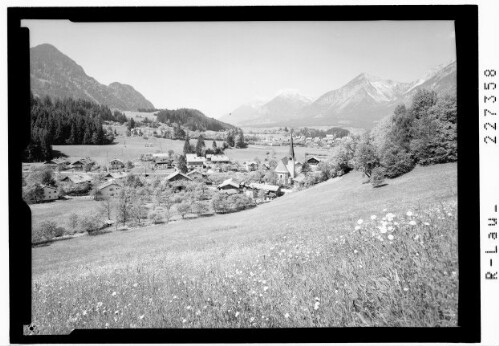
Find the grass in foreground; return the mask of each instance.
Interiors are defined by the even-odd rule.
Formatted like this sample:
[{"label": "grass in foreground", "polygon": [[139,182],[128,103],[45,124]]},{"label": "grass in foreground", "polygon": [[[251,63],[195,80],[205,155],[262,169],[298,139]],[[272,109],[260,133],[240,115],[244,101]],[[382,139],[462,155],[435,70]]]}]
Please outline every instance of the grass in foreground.
[{"label": "grass in foreground", "polygon": [[[45,248],[34,249],[33,298],[33,321],[39,334],[67,333],[75,328],[264,327],[377,326],[457,326],[458,273],[457,264],[457,234],[455,194],[448,190],[455,182],[455,164],[418,170],[379,189],[373,189],[354,180],[355,176],[342,178],[341,183],[327,183],[269,204],[263,208],[221,217],[215,217],[205,225],[195,220],[176,225],[172,229],[152,228],[148,230],[75,240]],[[298,201],[309,206],[314,198],[316,203],[306,210],[308,214],[279,208]],[[264,234],[245,228],[242,224],[258,217]],[[399,188],[409,194],[408,201],[403,199]],[[276,222],[272,225],[268,215],[273,215]]]}]

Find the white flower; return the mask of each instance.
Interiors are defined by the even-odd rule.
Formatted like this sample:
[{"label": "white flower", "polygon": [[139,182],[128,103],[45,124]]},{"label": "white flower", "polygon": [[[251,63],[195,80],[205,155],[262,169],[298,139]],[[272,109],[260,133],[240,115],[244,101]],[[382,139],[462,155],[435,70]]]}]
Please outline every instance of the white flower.
[{"label": "white flower", "polygon": [[320,305],[320,303],[319,302],[315,302],[314,306],[314,310],[318,310],[318,309]]},{"label": "white flower", "polygon": [[403,290],[407,292],[409,289],[408,287],[404,287]]},{"label": "white flower", "polygon": [[195,314],[198,316],[202,313],[201,312],[200,310],[197,310]]},{"label": "white flower", "polygon": [[388,213],[387,215],[386,213],[386,217],[388,221],[392,221],[392,219],[396,216],[392,213]]},{"label": "white flower", "polygon": [[452,276],[456,276],[457,274],[457,272],[456,271],[452,271],[451,275],[452,273]]},{"label": "white flower", "polygon": [[87,313],[87,310],[83,310],[82,314],[84,317]]},{"label": "white flower", "polygon": [[251,317],[250,320],[250,322],[253,322],[255,318],[253,317]]},{"label": "white flower", "polygon": [[146,316],[144,315],[140,315],[139,318],[141,320]]},{"label": "white flower", "polygon": [[392,232],[394,228],[392,226],[388,226],[387,229],[387,230],[391,232],[391,230]]},{"label": "white flower", "polygon": [[98,302],[97,305],[98,308],[102,306],[104,304],[102,302]]},{"label": "white flower", "polygon": [[139,284],[135,283],[134,282],[133,287],[137,287],[138,285]]},{"label": "white flower", "polygon": [[290,315],[288,314],[290,313],[287,313],[283,316],[287,319],[288,319]]},{"label": "white flower", "polygon": [[240,313],[238,312],[236,312],[235,315],[236,319],[238,317]]},{"label": "white flower", "polygon": [[424,225],[429,226],[430,224],[428,222],[424,222]]},{"label": "white flower", "polygon": [[318,297],[313,298],[316,300],[314,301],[320,301],[320,298]]},{"label": "white flower", "polygon": [[119,315],[119,310],[117,310],[113,313],[117,315],[118,313]]},{"label": "white flower", "polygon": [[113,291],[112,296],[116,296],[117,294],[117,292],[114,292]]},{"label": "white flower", "polygon": [[387,229],[384,227],[379,227],[380,233],[384,233],[383,234],[387,232]]},{"label": "white flower", "polygon": [[189,310],[191,309],[191,306],[187,306],[186,309]]},{"label": "white flower", "polygon": [[184,319],[183,318],[182,323],[186,323],[187,321],[188,320]]},{"label": "white flower", "polygon": [[355,230],[357,231],[361,229],[361,226],[357,225],[356,227],[355,225]]},{"label": "white flower", "polygon": [[416,235],[414,238],[414,240],[418,240],[419,239],[419,235]]},{"label": "white flower", "polygon": [[416,225],[416,221],[412,220],[409,222],[410,225],[415,226]]},{"label": "white flower", "polygon": [[410,211],[409,211],[405,214],[409,217],[410,217],[414,214]]},{"label": "white flower", "polygon": [[371,215],[370,219],[371,217],[371,220],[375,220],[377,218],[376,215]]},{"label": "white flower", "polygon": [[361,220],[360,218],[357,222],[358,225],[361,225],[363,222],[362,218]]},{"label": "white flower", "polygon": [[262,289],[265,291],[269,290],[268,289],[268,286],[266,286]]},{"label": "white flower", "polygon": [[385,212],[387,211],[387,208],[386,208],[381,211]]},{"label": "white flower", "polygon": [[358,252],[355,248],[354,253],[355,254],[359,253]]},{"label": "white flower", "polygon": [[446,214],[450,217],[452,216],[452,213],[450,213]]},{"label": "white flower", "polygon": [[391,233],[389,236],[388,234],[388,239],[391,240],[395,239],[394,238],[394,237]]}]

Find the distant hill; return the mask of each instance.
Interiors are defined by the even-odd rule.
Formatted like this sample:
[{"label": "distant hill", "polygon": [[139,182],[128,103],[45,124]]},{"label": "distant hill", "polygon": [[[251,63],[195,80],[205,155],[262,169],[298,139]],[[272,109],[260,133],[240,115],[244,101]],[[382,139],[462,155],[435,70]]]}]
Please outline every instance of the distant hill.
[{"label": "distant hill", "polygon": [[[429,71],[421,78],[411,83],[402,83],[374,76],[364,73],[360,74],[340,88],[325,93],[313,102],[299,101],[294,97],[289,97],[285,100],[279,100],[277,107],[271,107],[267,105],[276,103],[274,99],[262,105],[250,107],[238,108],[229,115],[220,119],[239,126],[315,126],[319,125],[338,126],[345,126],[357,128],[371,128],[384,117],[392,113],[396,106],[403,103],[409,105],[410,101],[417,90],[424,88],[434,90],[439,94],[456,92],[456,61],[448,64],[438,66]],[[292,104],[287,105],[286,101]]]},{"label": "distant hill", "polygon": [[235,128],[235,126],[228,124],[216,119],[208,117],[198,110],[183,108],[182,109],[172,110],[162,110],[155,114],[158,122],[169,123],[171,124],[176,123],[186,127],[193,131],[199,130],[200,131],[222,131]]},{"label": "distant hill", "polygon": [[32,93],[36,96],[41,97],[48,96],[61,99],[70,97],[74,99],[83,99],[107,106],[111,108],[122,110],[137,110],[140,108],[154,108],[153,104],[137,91],[132,86],[116,82],[112,83],[108,86],[102,84],[86,74],[83,68],[70,58],[61,52],[55,47],[49,44],[42,44],[30,49],[30,64],[31,86]]}]

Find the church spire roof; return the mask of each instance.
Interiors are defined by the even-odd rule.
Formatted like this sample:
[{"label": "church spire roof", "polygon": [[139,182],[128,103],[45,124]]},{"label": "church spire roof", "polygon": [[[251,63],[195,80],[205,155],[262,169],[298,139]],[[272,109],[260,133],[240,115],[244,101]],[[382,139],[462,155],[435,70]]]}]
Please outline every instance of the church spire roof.
[{"label": "church spire roof", "polygon": [[293,141],[292,130],[290,133],[290,141],[289,158],[290,158],[294,160],[295,160],[295,156],[294,152]]}]

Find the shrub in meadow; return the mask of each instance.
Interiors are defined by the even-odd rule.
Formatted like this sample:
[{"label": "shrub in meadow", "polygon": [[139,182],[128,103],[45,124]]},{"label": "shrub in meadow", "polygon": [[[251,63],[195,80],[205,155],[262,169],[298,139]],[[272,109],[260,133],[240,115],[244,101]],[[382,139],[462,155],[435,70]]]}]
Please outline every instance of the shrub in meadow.
[{"label": "shrub in meadow", "polygon": [[385,170],[381,167],[377,167],[373,169],[371,173],[370,181],[373,187],[377,187],[381,186],[384,182],[385,178]]},{"label": "shrub in meadow", "polygon": [[78,221],[78,227],[81,232],[87,232],[90,234],[97,232],[100,228],[100,224],[96,217],[95,217],[88,215],[84,215],[80,217]]},{"label": "shrub in meadow", "polygon": [[156,210],[152,210],[148,215],[149,220],[151,220],[154,224],[158,224],[163,222],[164,221],[162,216],[160,212]]}]

